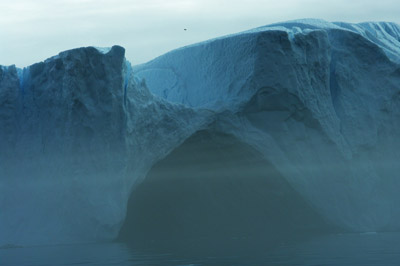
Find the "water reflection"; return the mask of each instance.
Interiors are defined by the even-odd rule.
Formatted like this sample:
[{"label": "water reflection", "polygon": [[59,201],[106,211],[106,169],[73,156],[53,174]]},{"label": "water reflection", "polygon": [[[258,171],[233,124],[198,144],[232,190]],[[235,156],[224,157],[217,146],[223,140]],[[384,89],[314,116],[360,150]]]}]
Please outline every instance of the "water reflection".
[{"label": "water reflection", "polygon": [[282,243],[278,246],[265,248],[259,245],[259,241],[253,242],[249,239],[228,240],[224,243],[218,243],[214,246],[202,247],[202,241],[198,240],[188,244],[186,248],[178,249],[154,243],[154,247],[149,245],[147,249],[139,250],[134,246],[122,243],[112,243],[77,245],[29,247],[21,248],[8,248],[0,249],[0,265],[30,265],[34,266],[61,265],[168,265],[174,266],[199,265],[240,265],[244,266],[279,265],[399,265],[400,261],[400,233],[383,233],[379,234],[352,234],[334,235],[315,237],[311,239]]}]

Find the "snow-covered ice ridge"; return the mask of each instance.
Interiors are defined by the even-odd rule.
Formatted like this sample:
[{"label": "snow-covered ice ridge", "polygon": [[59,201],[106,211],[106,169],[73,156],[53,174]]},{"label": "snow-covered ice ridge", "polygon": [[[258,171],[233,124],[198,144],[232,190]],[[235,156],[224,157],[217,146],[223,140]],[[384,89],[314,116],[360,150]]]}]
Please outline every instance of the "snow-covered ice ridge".
[{"label": "snow-covered ice ridge", "polygon": [[116,237],[125,218],[127,201],[133,188],[144,179],[150,168],[196,132],[203,130],[228,134],[259,151],[282,175],[327,221],[346,230],[359,231],[399,230],[400,142],[396,139],[400,132],[400,27],[393,23],[331,23],[319,20],[297,20],[267,26],[177,49],[144,64],[131,67],[124,57],[124,49],[118,46],[101,50],[91,47],[70,50],[21,70],[13,66],[0,68],[0,245],[11,244],[65,243],[110,240]]}]

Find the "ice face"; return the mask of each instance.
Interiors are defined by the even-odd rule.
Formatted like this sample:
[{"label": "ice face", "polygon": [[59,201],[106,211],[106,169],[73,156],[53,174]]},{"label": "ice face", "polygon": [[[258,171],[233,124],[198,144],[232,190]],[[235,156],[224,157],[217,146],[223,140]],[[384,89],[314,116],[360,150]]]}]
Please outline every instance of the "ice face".
[{"label": "ice face", "polygon": [[276,24],[178,49],[144,64],[131,67],[124,57],[124,48],[115,46],[105,52],[92,47],[70,50],[21,70],[12,67],[0,67],[0,244],[23,244],[86,242],[115,239],[123,223],[129,197],[151,168],[197,132],[201,131],[229,135],[237,146],[245,145],[253,149],[274,168],[290,187],[326,221],[345,230],[362,231],[399,230],[400,212],[396,205],[398,201],[400,144],[395,140],[400,132],[400,105],[399,26],[391,23],[368,23],[360,24],[332,23],[316,20],[302,20]]},{"label": "ice face", "polygon": [[24,73],[23,91],[19,89],[18,72],[12,67],[1,73],[1,147],[0,174],[1,194],[0,207],[1,211],[0,228],[2,243],[36,244],[51,243],[82,242],[111,239],[116,237],[125,215],[126,204],[131,188],[143,178],[149,167],[203,125],[207,120],[182,106],[176,106],[155,98],[142,84],[136,84],[125,59],[123,48],[115,46],[105,55],[92,48],[82,48],[64,52],[53,58],[31,66]]},{"label": "ice face", "polygon": [[216,126],[219,131],[231,134],[258,150],[283,173],[286,179],[310,202],[333,223],[358,231],[380,228],[398,227],[395,220],[399,214],[395,211],[396,193],[394,188],[399,185],[397,174],[398,145],[395,138],[400,129],[397,120],[388,117],[398,117],[399,113],[396,103],[399,91],[399,57],[400,53],[399,26],[392,23],[364,23],[360,24],[334,23],[317,20],[298,20],[275,24],[181,48],[134,68],[137,77],[144,78],[151,92],[167,100],[195,108],[203,108],[215,113]]}]

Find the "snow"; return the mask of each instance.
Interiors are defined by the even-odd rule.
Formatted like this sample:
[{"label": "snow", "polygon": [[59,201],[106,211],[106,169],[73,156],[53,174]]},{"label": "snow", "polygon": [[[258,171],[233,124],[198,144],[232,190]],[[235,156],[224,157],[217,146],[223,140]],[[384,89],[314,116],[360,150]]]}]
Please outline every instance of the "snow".
[{"label": "snow", "polygon": [[111,47],[93,47],[96,48],[100,53],[105,54],[107,54],[109,51],[110,53]]},{"label": "snow", "polygon": [[400,145],[396,138],[400,132],[400,27],[392,23],[369,23],[354,24],[307,19],[274,24],[180,48],[141,65],[131,66],[124,57],[124,48],[117,46],[107,49],[89,47],[70,50],[21,70],[14,67],[0,67],[0,245],[88,242],[114,239],[125,218],[126,206],[130,193],[144,178],[151,167],[199,130],[208,130],[230,135],[260,152],[304,198],[329,222],[347,230],[362,232],[400,229],[398,201]]}]

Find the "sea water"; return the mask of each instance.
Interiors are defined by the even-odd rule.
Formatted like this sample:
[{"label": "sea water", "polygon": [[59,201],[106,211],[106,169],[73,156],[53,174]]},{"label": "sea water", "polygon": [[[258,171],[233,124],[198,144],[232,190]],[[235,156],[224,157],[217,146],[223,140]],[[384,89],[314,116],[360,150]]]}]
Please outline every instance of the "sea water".
[{"label": "sea water", "polygon": [[233,238],[214,246],[210,245],[204,246],[200,240],[196,246],[196,241],[192,242],[187,248],[162,248],[150,245],[145,249],[140,249],[129,244],[116,242],[108,243],[69,245],[24,247],[4,247],[0,249],[0,265],[16,266],[21,265],[41,266],[70,265],[169,265],[173,266],[216,265],[241,265],[245,266],[252,265],[256,266],[269,265],[361,265],[400,265],[400,233],[371,233],[360,234],[340,234],[315,237],[287,243],[283,242],[274,247],[263,247],[259,241],[252,243],[252,239],[239,239]]}]

